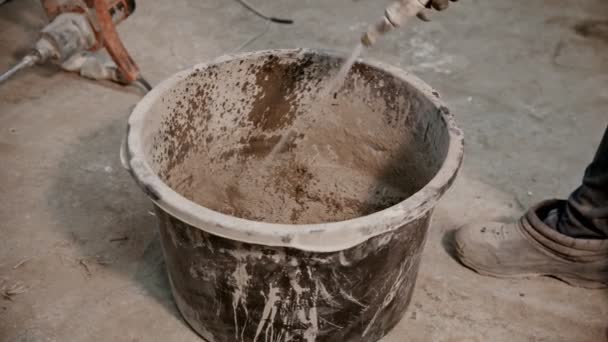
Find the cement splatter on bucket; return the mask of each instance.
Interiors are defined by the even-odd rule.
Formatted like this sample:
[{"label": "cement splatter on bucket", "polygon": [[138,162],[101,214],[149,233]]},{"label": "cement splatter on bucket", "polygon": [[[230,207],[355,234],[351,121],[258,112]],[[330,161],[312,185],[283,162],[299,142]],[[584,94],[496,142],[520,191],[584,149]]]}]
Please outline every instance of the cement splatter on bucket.
[{"label": "cement splatter on bucket", "polygon": [[[185,320],[208,342],[257,341],[377,341],[400,320],[410,301],[432,210],[452,182],[460,166],[463,152],[463,139],[450,114],[427,85],[404,71],[378,63],[368,62],[355,64],[341,91],[320,103],[316,95],[339,65],[341,58],[329,53],[309,50],[273,50],[226,57],[176,74],[155,88],[135,107],[129,121],[127,138],[121,153],[125,166],[156,206],[162,244],[174,297]],[[268,155],[284,134],[294,131],[285,149],[269,159]]]}]

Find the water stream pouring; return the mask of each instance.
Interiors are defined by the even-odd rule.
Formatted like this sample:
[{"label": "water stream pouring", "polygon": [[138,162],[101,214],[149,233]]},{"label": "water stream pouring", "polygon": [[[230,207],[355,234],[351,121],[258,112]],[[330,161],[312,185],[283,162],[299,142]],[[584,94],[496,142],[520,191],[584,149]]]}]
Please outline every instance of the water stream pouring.
[{"label": "water stream pouring", "polygon": [[[375,25],[371,26],[363,35],[359,44],[357,44],[348,57],[342,64],[338,72],[328,84],[321,90],[317,96],[317,101],[313,101],[311,110],[315,110],[314,106],[317,105],[332,94],[340,89],[344,82],[350,70],[364,49],[370,47],[375,44],[378,38],[395,29],[404,25],[408,19],[413,17],[425,9],[429,0],[398,0],[386,8],[385,13],[381,20]],[[295,136],[295,132],[292,128],[287,134],[284,134],[268,156],[267,160],[273,159],[279,151],[284,151],[286,144]]]}]

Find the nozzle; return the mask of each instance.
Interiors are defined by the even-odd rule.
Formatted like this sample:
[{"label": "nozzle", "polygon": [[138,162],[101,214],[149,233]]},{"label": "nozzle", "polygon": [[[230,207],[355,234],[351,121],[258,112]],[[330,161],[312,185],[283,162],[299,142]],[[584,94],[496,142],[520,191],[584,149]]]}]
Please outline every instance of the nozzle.
[{"label": "nozzle", "polygon": [[379,37],[394,29],[403,25],[410,18],[416,15],[425,8],[427,3],[430,0],[398,0],[386,8],[383,18],[375,25],[370,27],[368,31],[362,36],[361,40],[362,44],[368,47],[374,44]]},{"label": "nozzle", "polygon": [[32,53],[27,55],[17,64],[1,75],[0,76],[0,84],[7,80],[16,73],[24,68],[32,66],[38,62],[42,58],[36,53]]}]

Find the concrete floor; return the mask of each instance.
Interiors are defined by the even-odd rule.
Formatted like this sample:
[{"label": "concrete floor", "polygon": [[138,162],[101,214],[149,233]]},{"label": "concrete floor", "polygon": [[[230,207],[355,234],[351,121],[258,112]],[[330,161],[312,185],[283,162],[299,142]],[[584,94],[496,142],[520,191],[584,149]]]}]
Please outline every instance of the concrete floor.
[{"label": "concrete floor", "polygon": [[[412,305],[402,322],[384,341],[607,341],[608,291],[575,289],[552,279],[502,280],[482,277],[459,265],[444,247],[450,231],[465,223],[486,218],[518,216],[526,206],[545,197],[564,196],[575,187],[608,122],[608,31],[604,25],[603,36],[582,36],[573,28],[598,20],[608,21],[608,3],[604,0],[538,0],[492,1],[462,0],[445,13],[435,14],[433,23],[416,23],[382,41],[369,55],[412,71],[440,91],[466,135],[465,165],[459,179],[436,212]],[[9,299],[0,299],[0,341],[200,341],[177,313],[168,286],[150,203],[121,168],[117,154],[129,108],[141,98],[136,90],[88,81],[49,67],[37,67],[0,86],[0,279],[6,285],[23,284],[26,291]],[[221,0],[140,0],[136,14],[119,27],[123,40],[153,84],[191,64],[231,52],[265,28],[265,24],[233,1]],[[368,0],[254,0],[260,9],[297,20],[295,26],[272,26],[266,34],[245,48],[312,47],[349,51],[363,28],[381,14],[383,2]],[[0,67],[9,67],[32,43],[45,20],[36,0],[20,0],[0,6]],[[127,241],[111,241],[126,236]]]}]

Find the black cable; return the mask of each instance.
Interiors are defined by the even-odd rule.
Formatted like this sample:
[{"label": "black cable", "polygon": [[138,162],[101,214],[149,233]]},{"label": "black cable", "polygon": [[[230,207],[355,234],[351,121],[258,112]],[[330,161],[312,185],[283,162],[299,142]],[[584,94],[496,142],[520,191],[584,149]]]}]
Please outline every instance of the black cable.
[{"label": "black cable", "polygon": [[283,24],[293,24],[294,21],[291,19],[287,19],[272,17],[270,17],[269,20],[276,23]]},{"label": "black cable", "polygon": [[294,20],[290,19],[271,17],[266,15],[262,13],[255,8],[245,0],[235,0],[238,2],[247,9],[258,16],[264,19],[275,23],[284,24],[293,24]]},{"label": "black cable", "polygon": [[148,81],[143,78],[143,76],[141,76],[135,80],[145,88],[147,92],[153,89],[152,88],[152,87]]}]

